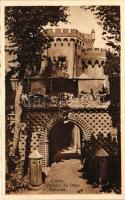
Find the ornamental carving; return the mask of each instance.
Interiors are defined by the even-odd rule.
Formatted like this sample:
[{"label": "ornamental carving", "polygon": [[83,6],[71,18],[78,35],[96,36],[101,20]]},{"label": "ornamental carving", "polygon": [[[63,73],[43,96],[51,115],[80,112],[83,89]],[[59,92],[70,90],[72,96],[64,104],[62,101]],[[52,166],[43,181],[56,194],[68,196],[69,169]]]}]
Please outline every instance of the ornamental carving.
[{"label": "ornamental carving", "polygon": [[109,100],[105,100],[106,98],[106,94],[83,94],[76,98],[71,94],[67,93],[63,93],[55,96],[53,95],[34,95],[23,94],[22,97],[22,105],[27,108],[52,108],[56,107],[60,108],[64,107],[75,108],[108,108],[109,104],[110,106],[110,102]]}]

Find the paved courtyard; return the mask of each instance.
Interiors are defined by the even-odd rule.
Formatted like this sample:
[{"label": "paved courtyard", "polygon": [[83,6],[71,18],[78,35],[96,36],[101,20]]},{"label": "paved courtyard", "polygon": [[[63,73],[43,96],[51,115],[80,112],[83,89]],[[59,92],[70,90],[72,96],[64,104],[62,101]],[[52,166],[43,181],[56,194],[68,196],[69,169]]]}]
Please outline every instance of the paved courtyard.
[{"label": "paved courtyard", "polygon": [[95,194],[100,193],[99,188],[93,188],[92,185],[86,183],[88,181],[82,178],[81,166],[81,162],[79,158],[79,154],[74,152],[71,150],[64,150],[60,152],[55,156],[55,161],[51,166],[49,173],[45,181],[45,183],[42,189],[37,191],[30,190],[26,191],[23,191],[23,195],[24,193],[27,194],[80,194],[78,193],[85,194]]},{"label": "paved courtyard", "polygon": [[[63,156],[61,157],[66,159],[62,159],[58,162],[55,162],[53,163],[49,174],[45,182],[44,188],[43,189],[43,193],[52,193],[52,194],[56,193],[61,194],[61,193],[66,194],[74,194],[78,193],[89,194],[93,194],[100,193],[99,190],[100,189],[95,188],[97,189],[92,188],[92,185],[87,184],[87,180],[83,179],[82,177],[81,166],[81,162],[79,158],[77,158],[78,156],[78,154],[65,152],[59,155],[58,154],[57,160],[59,160],[59,156]],[[66,157],[67,155],[67,159]]]}]

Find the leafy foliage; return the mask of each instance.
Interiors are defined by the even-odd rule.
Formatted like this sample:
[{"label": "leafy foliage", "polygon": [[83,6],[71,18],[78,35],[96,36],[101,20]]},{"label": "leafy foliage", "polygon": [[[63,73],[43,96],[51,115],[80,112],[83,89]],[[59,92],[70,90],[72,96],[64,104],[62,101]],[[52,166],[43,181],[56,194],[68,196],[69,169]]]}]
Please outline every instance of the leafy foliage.
[{"label": "leafy foliage", "polygon": [[11,61],[14,63],[18,62],[20,71],[20,78],[23,78],[25,74],[25,70],[27,67],[31,69],[33,73],[37,73],[39,70],[42,58],[42,52],[49,47],[50,43],[52,40],[52,38],[48,36],[44,28],[49,22],[51,26],[52,25],[57,25],[58,21],[66,22],[67,15],[66,11],[68,7],[59,6],[55,6],[29,7],[25,6],[25,7],[21,6],[23,7],[6,7],[5,11],[6,13],[5,23],[6,27],[6,37],[9,41],[9,45],[6,48],[10,55],[16,55],[16,57]]},{"label": "leafy foliage", "polygon": [[82,155],[83,159],[85,158],[83,171],[84,173],[83,174],[84,178],[88,179],[88,182],[94,185],[95,183],[98,184],[99,182],[99,177],[97,172],[99,172],[98,166],[97,164],[99,159],[100,159],[101,161],[102,157],[99,158],[99,156],[97,160],[97,153],[98,151],[103,149],[104,150],[108,153],[107,161],[105,159],[105,163],[106,161],[108,165],[108,172],[107,170],[108,176],[108,181],[109,187],[106,188],[102,187],[102,191],[103,189],[107,189],[103,191],[107,191],[110,192],[112,188],[115,192],[116,193],[121,193],[121,176],[120,172],[121,170],[119,152],[119,146],[118,141],[114,138],[113,138],[111,133],[108,133],[105,137],[103,133],[99,133],[97,137],[96,138],[93,134],[91,137],[91,141],[89,142],[86,141],[84,146],[82,150]]},{"label": "leafy foliage", "polygon": [[107,57],[105,64],[104,70],[106,75],[108,75],[110,77],[118,75],[119,77],[120,73],[120,58],[118,54],[117,53],[113,53],[109,51],[107,51],[106,54],[106,59]]},{"label": "leafy foliage", "polygon": [[28,177],[26,176],[21,179],[17,176],[18,175],[13,174],[10,179],[6,181],[6,192],[7,194],[17,192],[21,192],[23,190],[28,188],[28,183],[29,185],[28,181]]}]

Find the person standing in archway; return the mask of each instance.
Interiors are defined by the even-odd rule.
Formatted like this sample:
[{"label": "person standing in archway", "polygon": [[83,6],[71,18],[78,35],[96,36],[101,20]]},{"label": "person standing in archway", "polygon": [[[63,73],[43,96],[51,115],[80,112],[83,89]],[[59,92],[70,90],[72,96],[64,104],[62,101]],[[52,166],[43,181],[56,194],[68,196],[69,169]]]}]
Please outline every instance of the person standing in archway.
[{"label": "person standing in archway", "polygon": [[76,125],[74,125],[74,126],[71,133],[71,148],[76,152],[80,153],[80,130],[78,126]]}]

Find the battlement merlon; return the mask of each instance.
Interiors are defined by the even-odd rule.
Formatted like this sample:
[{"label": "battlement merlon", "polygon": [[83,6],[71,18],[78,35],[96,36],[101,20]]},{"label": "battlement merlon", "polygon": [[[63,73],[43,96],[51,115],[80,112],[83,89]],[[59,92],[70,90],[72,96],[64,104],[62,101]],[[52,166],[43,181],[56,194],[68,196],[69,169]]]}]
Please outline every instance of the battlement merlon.
[{"label": "battlement merlon", "polygon": [[86,48],[88,49],[84,49],[83,53],[82,51],[82,56],[84,61],[86,64],[91,63],[92,63],[93,66],[95,63],[99,63],[97,64],[102,65],[102,63],[105,63],[106,59],[106,49],[98,48]]},{"label": "battlement merlon", "polygon": [[95,40],[94,34],[96,33],[93,34],[93,29],[91,33],[91,34],[82,33],[80,32],[76,29],[47,29],[46,31],[49,36],[56,37],[75,37],[83,41],[84,42],[92,42],[92,44]]},{"label": "battlement merlon", "polygon": [[87,48],[86,50],[85,48],[82,54],[85,60],[86,59],[94,59],[92,58],[98,59],[96,60],[103,59],[105,62],[106,58],[106,49],[98,48]]}]

